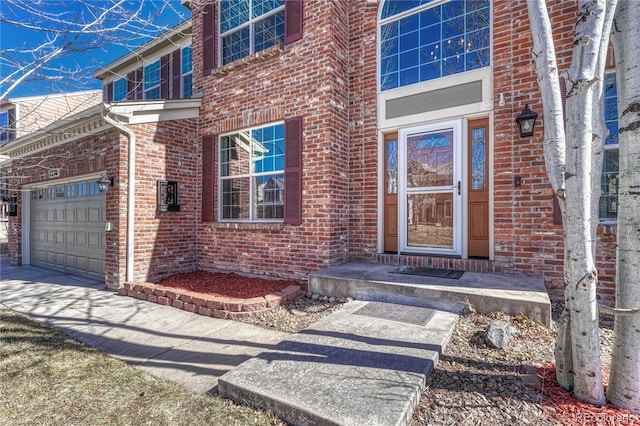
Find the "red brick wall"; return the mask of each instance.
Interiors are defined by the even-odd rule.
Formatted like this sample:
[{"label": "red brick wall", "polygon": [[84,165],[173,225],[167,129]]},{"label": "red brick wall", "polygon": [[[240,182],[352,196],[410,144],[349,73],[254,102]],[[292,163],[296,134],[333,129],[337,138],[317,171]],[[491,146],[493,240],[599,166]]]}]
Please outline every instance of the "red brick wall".
[{"label": "red brick wall", "polygon": [[[547,288],[552,299],[563,299],[563,249],[562,226],[553,224],[553,194],[547,178],[542,149],[544,116],[540,116],[534,137],[521,139],[514,120],[527,104],[540,114],[542,109],[532,53],[533,46],[529,28],[526,3],[519,0],[494,1],[493,48],[494,86],[494,209],[495,267],[497,271],[544,276]],[[560,71],[566,70],[570,64],[574,26],[577,16],[577,2],[548,2],[554,33],[554,42]],[[610,229],[605,235],[601,229],[597,263],[600,273],[599,298],[611,300],[615,274],[613,240]],[[522,187],[513,187],[514,176],[522,176]],[[505,105],[499,106],[500,94],[504,95]]]},{"label": "red brick wall", "polygon": [[114,184],[108,191],[106,195],[106,220],[113,223],[114,227],[113,231],[106,232],[105,239],[106,246],[105,253],[105,284],[107,288],[116,289],[125,282],[126,272],[126,235],[127,197],[126,192],[127,179],[128,139],[113,128],[112,142],[113,146],[112,153],[106,162],[108,166],[106,172],[110,176],[114,176]]},{"label": "red brick wall", "polygon": [[[188,272],[196,269],[196,233],[198,213],[198,190],[200,182],[197,172],[197,152],[199,144],[197,120],[177,120],[165,122],[133,125],[128,127],[136,133],[136,195],[134,237],[134,280],[154,282],[180,272]],[[159,211],[157,200],[157,180],[177,181],[180,211]],[[120,204],[126,206],[126,161],[123,161],[120,173],[122,180]],[[119,216],[120,239],[126,238],[126,208]],[[120,285],[124,282],[126,252],[122,251],[118,254],[122,261],[118,269],[120,273]],[[123,154],[127,155],[126,146],[122,146]],[[121,248],[127,246],[121,242]]]},{"label": "red brick wall", "polygon": [[307,273],[348,259],[349,176],[348,99],[348,53],[347,0],[304,2],[304,35],[302,40],[280,47],[274,47],[216,70],[209,76],[202,76],[202,45],[198,41],[202,32],[200,12],[196,9],[193,14],[194,93],[203,92],[201,135],[224,133],[275,122],[299,115],[303,116],[303,216],[302,225],[214,223],[200,223],[198,230],[198,266],[209,269],[225,269],[278,276],[305,278]]},{"label": "red brick wall", "polygon": [[349,6],[349,43],[350,55],[349,110],[349,234],[350,256],[352,260],[374,261],[377,255],[378,215],[377,205],[379,184],[378,179],[377,92],[376,76],[377,65],[377,26],[378,4],[373,2],[350,1]]}]

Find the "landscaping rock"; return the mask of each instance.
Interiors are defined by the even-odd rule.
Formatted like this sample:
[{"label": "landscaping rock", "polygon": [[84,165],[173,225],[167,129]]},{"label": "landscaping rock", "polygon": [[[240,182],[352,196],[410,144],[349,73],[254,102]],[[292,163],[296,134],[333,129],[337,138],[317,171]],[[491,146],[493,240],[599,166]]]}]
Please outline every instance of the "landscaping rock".
[{"label": "landscaping rock", "polygon": [[487,327],[485,339],[486,344],[493,348],[502,349],[507,345],[513,333],[513,328],[508,321],[504,319],[499,319],[501,320],[496,320],[490,323],[488,327]]}]

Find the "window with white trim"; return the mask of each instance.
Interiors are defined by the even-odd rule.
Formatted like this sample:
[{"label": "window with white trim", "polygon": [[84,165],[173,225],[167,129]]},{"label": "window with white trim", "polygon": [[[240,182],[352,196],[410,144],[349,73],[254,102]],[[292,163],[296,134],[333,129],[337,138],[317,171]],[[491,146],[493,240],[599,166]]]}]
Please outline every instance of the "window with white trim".
[{"label": "window with white trim", "polygon": [[113,101],[117,102],[118,101],[126,100],[127,94],[127,78],[122,78],[115,81],[113,85]]},{"label": "window with white trim", "polygon": [[193,47],[189,46],[182,49],[181,54],[181,70],[182,88],[183,92],[182,97],[185,98],[192,98],[192,48]]},{"label": "window with white trim", "polygon": [[160,99],[160,95],[161,91],[160,86],[160,61],[156,61],[156,62],[144,67],[144,99]]},{"label": "window with white trim", "polygon": [[285,0],[221,0],[220,5],[220,26],[219,31],[220,49],[220,57],[219,61],[222,65],[232,62],[280,43],[284,42],[284,18]]},{"label": "window with white trim", "polygon": [[380,41],[379,62],[380,90],[383,91],[489,66],[491,37],[490,32],[490,0],[453,0],[449,1],[429,0],[385,0],[380,17]]},{"label": "window with white trim", "polygon": [[263,221],[282,220],[284,216],[284,179],[285,147],[284,124],[280,123],[221,136],[219,140],[219,156],[220,160],[219,171],[219,220],[250,221]]},{"label": "window with white trim", "polygon": [[605,140],[601,184],[602,194],[599,201],[599,215],[601,220],[608,221],[617,219],[618,193],[619,171],[618,138],[618,117],[617,104],[616,73],[606,73],[604,79],[603,97],[605,121],[608,131],[608,135]]}]

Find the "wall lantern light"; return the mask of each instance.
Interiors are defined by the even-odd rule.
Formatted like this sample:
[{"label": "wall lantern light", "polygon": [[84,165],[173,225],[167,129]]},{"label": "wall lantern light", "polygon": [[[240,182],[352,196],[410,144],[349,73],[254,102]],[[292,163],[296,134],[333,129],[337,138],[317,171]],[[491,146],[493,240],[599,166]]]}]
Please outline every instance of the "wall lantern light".
[{"label": "wall lantern light", "polygon": [[113,177],[108,176],[106,175],[102,175],[96,182],[98,186],[99,192],[103,192],[107,191],[108,187],[112,187],[113,185]]},{"label": "wall lantern light", "polygon": [[528,103],[522,113],[515,119],[518,125],[520,130],[520,137],[528,137],[533,136],[535,123],[538,116],[538,114],[529,109]]}]

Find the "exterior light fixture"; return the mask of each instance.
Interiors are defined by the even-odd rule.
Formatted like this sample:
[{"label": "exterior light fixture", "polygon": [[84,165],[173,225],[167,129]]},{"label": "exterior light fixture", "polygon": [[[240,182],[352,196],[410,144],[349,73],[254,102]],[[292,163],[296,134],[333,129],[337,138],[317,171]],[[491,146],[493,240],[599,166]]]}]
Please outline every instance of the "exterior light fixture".
[{"label": "exterior light fixture", "polygon": [[99,192],[103,192],[107,191],[108,187],[114,186],[113,185],[113,177],[108,176],[106,175],[102,175],[96,182],[98,186]]},{"label": "exterior light fixture", "polygon": [[538,114],[529,109],[528,103],[522,113],[515,119],[518,125],[520,130],[520,137],[528,137],[533,136],[535,123],[538,116]]}]

